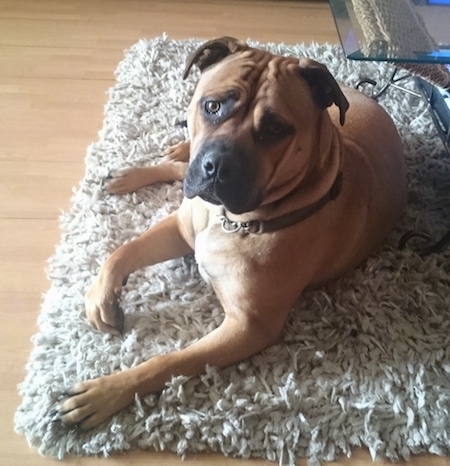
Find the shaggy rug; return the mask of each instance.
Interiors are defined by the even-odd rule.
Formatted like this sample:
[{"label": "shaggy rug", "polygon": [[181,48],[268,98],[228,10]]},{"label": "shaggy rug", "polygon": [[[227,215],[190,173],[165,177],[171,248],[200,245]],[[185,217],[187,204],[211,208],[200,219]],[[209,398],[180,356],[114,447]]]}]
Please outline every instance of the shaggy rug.
[{"label": "shaggy rug", "polygon": [[[183,140],[187,134],[174,123],[183,119],[196,82],[195,72],[186,82],[181,80],[185,57],[200,43],[194,40],[175,41],[163,36],[150,41],[142,40],[127,51],[117,70],[117,82],[110,92],[100,137],[87,151],[85,176],[74,195],[71,211],[62,215],[62,238],[49,265],[51,287],[44,299],[25,381],[20,386],[22,402],[15,415],[15,427],[40,453],[62,458],[66,455],[104,455],[136,448],[173,451],[182,456],[189,452],[214,451],[237,457],[261,457],[284,464],[294,464],[297,457],[308,457],[311,464],[334,459],[339,454],[350,455],[353,446],[367,446],[373,457],[406,458],[418,452],[450,453],[450,267],[449,251],[423,258],[410,249],[398,250],[399,237],[409,229],[422,229],[439,238],[447,228],[450,215],[450,165],[422,99],[392,88],[380,101],[394,120],[405,144],[409,179],[409,205],[403,220],[381,248],[358,269],[332,285],[304,294],[290,314],[283,341],[246,361],[221,371],[211,367],[200,377],[175,377],[160,394],[140,399],[95,430],[87,432],[66,429],[51,416],[63,392],[75,382],[131,367],[154,355],[186,346],[219,325],[224,315],[214,294],[200,279],[192,256],[133,273],[124,291],[125,331],[121,339],[93,331],[83,312],[83,296],[104,258],[122,243],[136,236],[177,207],[181,199],[181,183],[154,186],[129,195],[115,196],[102,193],[101,180],[113,168],[156,163],[167,145]],[[338,46],[254,44],[277,53],[296,56],[308,55],[326,64],[337,78],[351,86],[368,75],[381,83],[391,72],[390,65],[347,61]],[[405,84],[414,88],[412,79]]]}]

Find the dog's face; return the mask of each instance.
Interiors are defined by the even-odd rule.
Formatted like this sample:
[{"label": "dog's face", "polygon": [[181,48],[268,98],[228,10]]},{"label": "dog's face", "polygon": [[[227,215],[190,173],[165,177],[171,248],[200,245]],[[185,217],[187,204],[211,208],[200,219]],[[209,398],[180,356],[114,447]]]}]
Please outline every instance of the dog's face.
[{"label": "dog's face", "polygon": [[[334,88],[328,95],[320,82],[311,84],[301,73],[301,67],[298,59],[275,56],[237,43],[243,47],[215,63],[203,72],[189,108],[188,123],[191,145],[190,165],[184,181],[184,190],[187,198],[198,196],[210,203],[223,206],[232,213],[239,214],[250,211],[282,197],[299,184],[310,168],[318,135],[319,121],[324,109],[336,100]],[[318,75],[327,74],[316,62],[311,62],[320,70]],[[323,102],[318,104],[317,92],[321,95]]]}]

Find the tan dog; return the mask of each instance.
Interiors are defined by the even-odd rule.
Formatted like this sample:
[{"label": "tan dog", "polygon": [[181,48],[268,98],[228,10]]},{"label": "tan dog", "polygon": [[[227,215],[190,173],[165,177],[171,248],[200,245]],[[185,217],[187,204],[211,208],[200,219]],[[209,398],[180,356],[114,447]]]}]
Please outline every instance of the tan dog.
[{"label": "tan dog", "polygon": [[[169,259],[185,255],[194,250],[201,273],[212,285],[225,311],[224,321],[218,328],[187,348],[155,357],[129,370],[81,383],[73,387],[60,408],[61,419],[66,424],[88,429],[99,424],[140,396],[161,390],[173,375],[199,375],[207,365],[224,367],[249,357],[279,340],[289,311],[303,290],[335,279],[356,266],[381,243],[401,214],[405,204],[405,176],[401,142],[392,121],[375,102],[354,90],[342,90],[324,66],[305,58],[285,58],[251,48],[231,37],[207,42],[189,59],[186,74],[194,63],[203,71],[188,112],[191,157],[184,184],[185,198],[179,210],[112,254],[102,267],[86,297],[86,313],[95,328],[106,332],[119,333],[123,316],[116,303],[122,286],[132,271]],[[149,169],[127,170],[116,175],[109,186],[112,191],[126,190],[146,183],[184,177],[188,144],[175,147],[165,164]]]}]

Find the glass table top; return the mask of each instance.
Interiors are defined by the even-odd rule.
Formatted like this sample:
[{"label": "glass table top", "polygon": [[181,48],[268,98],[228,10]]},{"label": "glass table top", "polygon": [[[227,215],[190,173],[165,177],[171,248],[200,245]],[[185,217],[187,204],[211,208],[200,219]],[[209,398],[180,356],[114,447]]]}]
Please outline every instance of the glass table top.
[{"label": "glass table top", "polygon": [[345,54],[349,59],[362,60],[420,63],[450,63],[450,0],[329,0],[331,9]]}]

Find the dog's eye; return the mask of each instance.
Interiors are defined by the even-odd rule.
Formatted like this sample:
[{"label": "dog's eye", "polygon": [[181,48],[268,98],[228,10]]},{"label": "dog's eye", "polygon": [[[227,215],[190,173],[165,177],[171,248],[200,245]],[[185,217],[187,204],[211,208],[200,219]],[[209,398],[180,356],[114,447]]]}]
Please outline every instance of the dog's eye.
[{"label": "dog's eye", "polygon": [[221,107],[221,103],[218,101],[212,100],[205,102],[205,107],[206,111],[210,114],[216,114],[220,111]]},{"label": "dog's eye", "polygon": [[273,122],[268,125],[266,130],[268,134],[269,134],[272,136],[277,136],[282,134],[284,130],[284,128],[282,124],[281,123]]},{"label": "dog's eye", "polygon": [[260,142],[269,144],[278,142],[293,132],[293,128],[288,124],[272,114],[271,112],[267,112],[263,119],[257,132],[257,137]]}]

